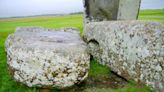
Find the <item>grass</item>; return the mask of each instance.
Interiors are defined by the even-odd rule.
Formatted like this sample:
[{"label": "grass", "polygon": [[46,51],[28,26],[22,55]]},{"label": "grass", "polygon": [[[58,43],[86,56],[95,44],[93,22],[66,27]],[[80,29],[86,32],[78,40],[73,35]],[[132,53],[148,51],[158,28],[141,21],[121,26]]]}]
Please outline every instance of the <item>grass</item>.
[{"label": "grass", "polygon": [[141,87],[134,85],[129,85],[131,84],[127,85],[126,87],[118,89],[102,88],[89,88],[84,90],[84,92],[150,92],[149,88],[148,88],[144,86],[145,87]]},{"label": "grass", "polygon": [[159,21],[164,21],[164,9],[160,9],[156,10],[143,10],[139,12],[139,20],[159,20],[157,21],[161,20]]},{"label": "grass", "polygon": [[83,19],[81,15],[72,15],[70,16],[55,16],[45,17],[47,16],[37,17],[24,18],[8,19],[0,19],[0,32],[14,32],[15,28],[18,26],[40,26],[50,28],[55,28],[68,27],[75,26],[73,27],[78,27],[81,31],[82,32]]},{"label": "grass", "polygon": [[[0,19],[0,92],[38,92],[41,90],[38,88],[29,88],[24,85],[19,84],[14,81],[9,74],[8,71],[7,67],[5,50],[4,46],[5,40],[6,38],[9,34],[14,32],[16,27],[19,26],[40,26],[50,28],[72,27],[76,27],[79,28],[81,33],[82,33],[83,27],[83,19],[82,15],[70,15],[68,16],[43,16],[37,17],[19,18],[14,18]],[[139,87],[130,83],[129,84],[129,85],[123,88],[115,90],[113,89],[111,89],[89,88],[85,90],[83,91],[85,92],[149,92],[151,91],[147,88],[143,87]],[[140,12],[139,16],[139,20],[164,20],[164,10],[144,10]],[[110,69],[107,67],[99,64],[94,60],[92,61],[91,62],[91,67],[89,72],[89,76],[98,77],[104,76],[108,76],[110,73]],[[57,92],[59,91],[54,89],[52,92]]]},{"label": "grass", "polygon": [[90,66],[89,75],[90,76],[97,78],[107,76],[109,76],[111,72],[110,71],[110,70],[107,66],[101,65],[94,59],[90,62]]},{"label": "grass", "polygon": [[142,16],[164,16],[164,9],[160,9],[156,10],[141,10],[139,15]]}]

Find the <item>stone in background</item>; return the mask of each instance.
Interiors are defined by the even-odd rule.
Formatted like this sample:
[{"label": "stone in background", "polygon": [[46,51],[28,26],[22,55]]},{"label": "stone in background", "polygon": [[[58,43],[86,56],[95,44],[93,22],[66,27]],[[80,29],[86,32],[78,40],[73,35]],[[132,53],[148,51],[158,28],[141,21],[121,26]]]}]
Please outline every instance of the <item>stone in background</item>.
[{"label": "stone in background", "polygon": [[139,10],[140,8],[140,4],[141,0],[84,0],[85,14],[85,23],[101,21],[108,20],[126,20],[137,19]]},{"label": "stone in background", "polygon": [[54,29],[48,29],[37,27],[21,27],[16,29],[18,30],[13,34],[9,35],[9,36],[6,41],[6,49],[8,61],[7,62],[10,71],[14,79],[18,82],[25,84],[30,87],[52,88],[53,87],[61,89],[73,86],[75,84],[82,82],[88,75],[90,55],[87,52],[87,47],[83,40],[81,38],[78,30],[74,28]]},{"label": "stone in background", "polygon": [[135,80],[138,82],[144,83],[155,90],[159,92],[163,92],[164,86],[164,24],[159,22],[151,21],[106,21],[102,22],[95,22],[89,23],[85,25],[84,40],[88,43],[88,47],[92,56],[98,59],[99,63],[109,66],[111,69],[119,75],[129,80]]}]

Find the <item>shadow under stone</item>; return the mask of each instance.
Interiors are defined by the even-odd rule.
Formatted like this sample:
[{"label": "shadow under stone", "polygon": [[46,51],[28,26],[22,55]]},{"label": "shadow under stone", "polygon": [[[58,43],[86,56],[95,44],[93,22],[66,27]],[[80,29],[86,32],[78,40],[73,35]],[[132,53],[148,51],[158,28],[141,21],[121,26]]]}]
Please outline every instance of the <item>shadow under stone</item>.
[{"label": "shadow under stone", "polygon": [[109,76],[99,77],[97,78],[90,76],[83,82],[68,89],[60,90],[62,92],[81,92],[86,89],[91,88],[107,88],[116,89],[125,87],[128,83],[126,80],[118,76],[113,73],[112,72]]}]

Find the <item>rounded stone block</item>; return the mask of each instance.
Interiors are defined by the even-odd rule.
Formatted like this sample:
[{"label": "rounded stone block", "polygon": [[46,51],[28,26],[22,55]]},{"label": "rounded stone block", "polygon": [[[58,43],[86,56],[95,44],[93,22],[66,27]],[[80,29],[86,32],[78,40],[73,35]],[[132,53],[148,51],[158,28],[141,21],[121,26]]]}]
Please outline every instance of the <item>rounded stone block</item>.
[{"label": "rounded stone block", "polygon": [[14,34],[9,35],[5,43],[8,61],[7,63],[9,67],[10,72],[15,80],[28,86],[31,87],[51,88],[53,87],[61,89],[68,87],[70,87],[83,81],[88,75],[89,64],[89,60],[90,56],[87,52],[87,47],[86,45],[81,38],[78,30],[74,28],[54,29],[48,29],[37,27],[19,27]]}]

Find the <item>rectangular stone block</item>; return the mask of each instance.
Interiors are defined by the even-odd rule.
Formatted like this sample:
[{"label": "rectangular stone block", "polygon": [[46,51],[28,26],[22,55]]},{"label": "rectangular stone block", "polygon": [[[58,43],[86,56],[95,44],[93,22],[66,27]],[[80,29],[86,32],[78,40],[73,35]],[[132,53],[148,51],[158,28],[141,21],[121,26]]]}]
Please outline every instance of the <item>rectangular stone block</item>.
[{"label": "rectangular stone block", "polygon": [[133,20],[138,18],[138,12],[139,14],[141,0],[120,0],[119,3],[119,7],[118,11],[117,20]]},{"label": "rectangular stone block", "polygon": [[84,0],[85,14],[85,22],[87,23],[92,21],[96,21],[111,20],[126,20],[137,19],[138,15],[139,7],[140,9],[140,4],[141,0]]},{"label": "rectangular stone block", "polygon": [[102,22],[94,22],[86,24],[85,28],[84,37],[85,41],[88,43],[88,47],[91,55],[96,58],[97,58],[100,64],[106,65],[108,66],[115,72],[119,75],[129,80],[134,80],[138,82],[144,83],[158,92],[163,92],[164,86],[164,23],[157,22],[153,21],[106,21]]}]

